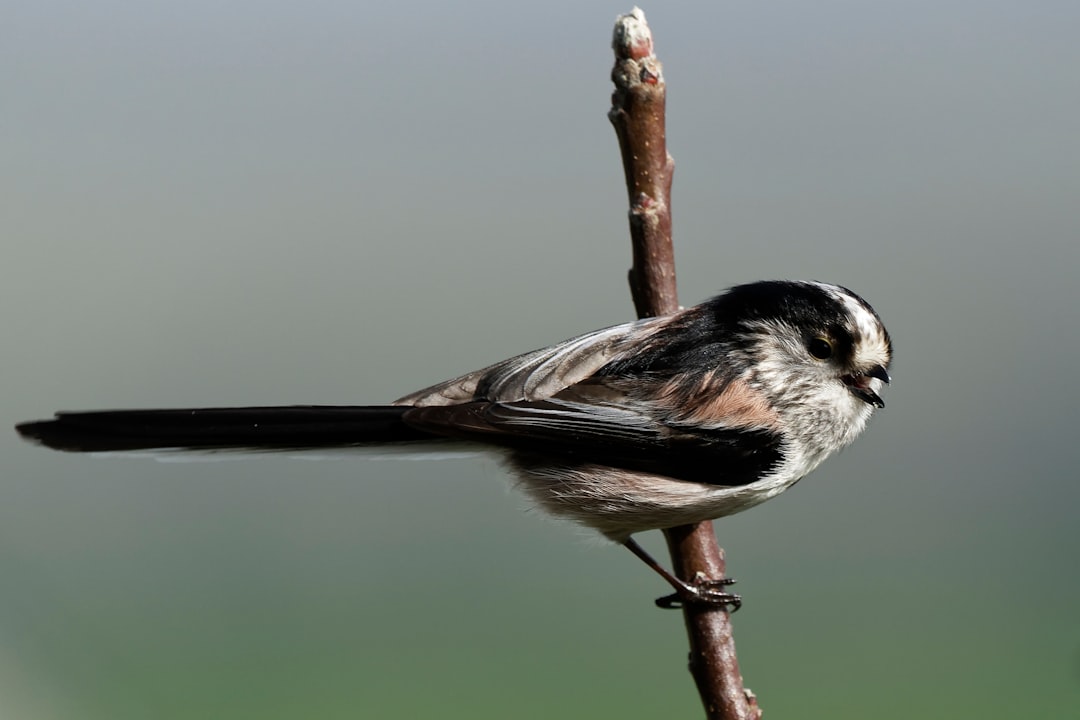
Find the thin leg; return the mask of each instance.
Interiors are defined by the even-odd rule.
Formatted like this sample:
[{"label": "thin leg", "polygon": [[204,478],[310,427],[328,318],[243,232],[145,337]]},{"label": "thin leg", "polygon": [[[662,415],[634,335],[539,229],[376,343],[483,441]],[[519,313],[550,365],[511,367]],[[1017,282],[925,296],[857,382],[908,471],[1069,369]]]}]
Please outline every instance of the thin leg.
[{"label": "thin leg", "polygon": [[677,591],[673,594],[659,598],[655,601],[659,607],[667,609],[679,609],[685,604],[697,604],[728,608],[733,612],[741,607],[741,597],[718,589],[735,583],[731,578],[712,579],[700,577],[691,582],[684,581],[676,577],[661,565],[638,544],[632,537],[622,543],[636,556],[663,578]]}]

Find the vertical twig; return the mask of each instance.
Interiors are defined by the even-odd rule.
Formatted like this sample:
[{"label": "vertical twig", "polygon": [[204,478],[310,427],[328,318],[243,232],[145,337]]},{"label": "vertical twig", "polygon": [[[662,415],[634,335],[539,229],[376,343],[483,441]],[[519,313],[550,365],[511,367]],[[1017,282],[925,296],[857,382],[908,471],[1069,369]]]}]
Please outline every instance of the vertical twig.
[{"label": "vertical twig", "polygon": [[[666,88],[660,63],[653,52],[652,35],[640,8],[617,19],[613,39],[615,65],[611,75],[615,85],[609,117],[618,137],[625,173],[630,205],[629,218],[633,249],[633,265],[629,273],[630,288],[639,318],[671,313],[678,309],[672,234],[670,196],[674,163],[666,148],[665,119]],[[755,720],[762,715],[753,694],[744,688],[737,660],[729,616],[726,611],[687,603],[683,610],[690,643],[690,668],[710,720]],[[716,541],[711,521],[692,526],[673,527],[665,532],[676,575],[689,581],[700,575],[709,578],[722,578],[725,571],[724,556]]]},{"label": "vertical twig", "polygon": [[635,8],[630,14],[619,17],[614,28],[613,47],[616,59],[611,78],[615,86],[609,116],[618,137],[623,163],[630,207],[629,217],[633,254],[633,265],[629,274],[630,288],[639,318],[673,313],[678,309],[671,219],[670,196],[674,163],[666,148],[665,111],[666,89],[660,63],[654,54],[651,32],[640,9]]}]

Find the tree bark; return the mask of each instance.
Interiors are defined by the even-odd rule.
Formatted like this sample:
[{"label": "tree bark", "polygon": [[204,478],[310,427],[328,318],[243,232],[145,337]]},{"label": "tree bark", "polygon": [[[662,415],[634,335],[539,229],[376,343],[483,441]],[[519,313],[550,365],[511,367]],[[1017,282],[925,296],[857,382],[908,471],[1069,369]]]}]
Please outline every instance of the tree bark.
[{"label": "tree bark", "polygon": [[[609,117],[616,131],[622,156],[630,206],[629,219],[634,261],[628,275],[631,292],[639,318],[670,314],[678,309],[672,230],[670,197],[674,163],[666,148],[665,112],[666,88],[661,65],[653,51],[652,35],[642,11],[637,8],[616,20],[613,39],[615,64],[611,77],[615,86]],[[725,608],[686,603],[682,609],[690,643],[689,666],[709,720],[757,720],[762,716],[754,694],[744,688],[737,660],[729,614]],[[718,579],[725,576],[725,557],[717,543],[711,522],[673,528],[664,531],[676,576],[690,582],[699,577]]]}]

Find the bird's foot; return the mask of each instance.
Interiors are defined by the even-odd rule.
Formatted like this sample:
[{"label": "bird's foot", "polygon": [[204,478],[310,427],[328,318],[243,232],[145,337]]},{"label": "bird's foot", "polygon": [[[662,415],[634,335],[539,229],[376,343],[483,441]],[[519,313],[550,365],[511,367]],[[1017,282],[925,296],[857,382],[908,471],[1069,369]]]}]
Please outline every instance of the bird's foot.
[{"label": "bird's foot", "polygon": [[735,612],[741,607],[742,601],[739,595],[727,592],[722,589],[735,583],[733,578],[712,579],[699,574],[692,582],[680,582],[675,593],[659,598],[655,601],[656,605],[663,609],[681,609],[689,605],[695,605],[721,609],[729,612]]}]

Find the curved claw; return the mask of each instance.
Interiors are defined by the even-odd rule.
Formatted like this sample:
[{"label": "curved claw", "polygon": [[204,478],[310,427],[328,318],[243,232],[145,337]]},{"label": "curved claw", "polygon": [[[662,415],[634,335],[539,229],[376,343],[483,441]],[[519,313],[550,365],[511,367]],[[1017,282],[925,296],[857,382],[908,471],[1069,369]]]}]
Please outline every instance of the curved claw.
[{"label": "curved claw", "polygon": [[656,599],[654,604],[663,609],[681,609],[688,605],[698,605],[725,610],[730,613],[736,612],[742,606],[742,600],[739,595],[720,591],[715,588],[724,587],[732,584],[736,581],[730,577],[719,579],[700,579],[692,583],[685,583],[677,592]]}]

